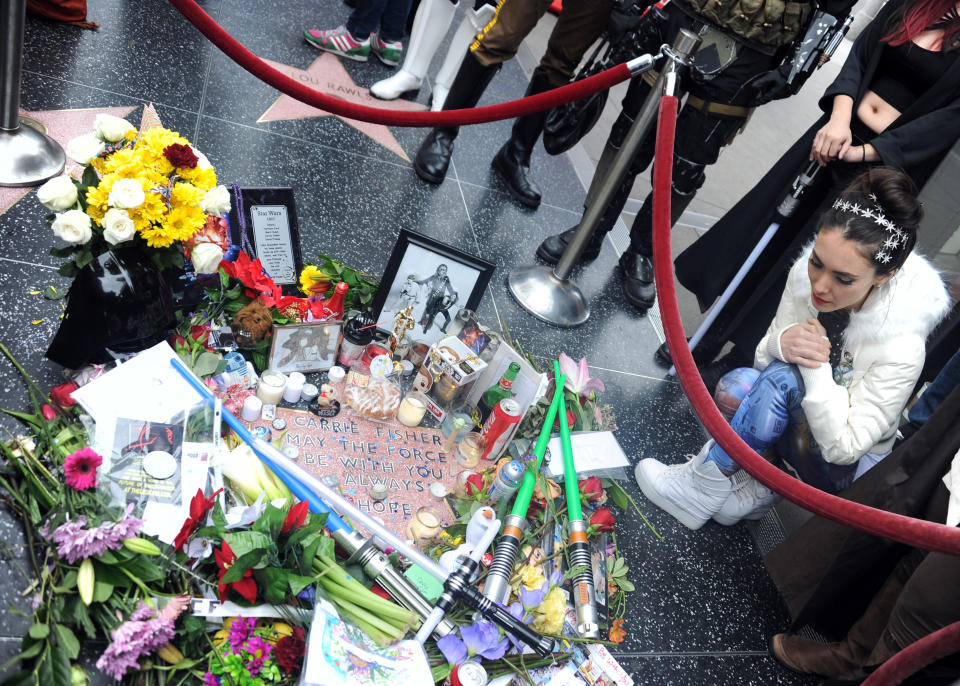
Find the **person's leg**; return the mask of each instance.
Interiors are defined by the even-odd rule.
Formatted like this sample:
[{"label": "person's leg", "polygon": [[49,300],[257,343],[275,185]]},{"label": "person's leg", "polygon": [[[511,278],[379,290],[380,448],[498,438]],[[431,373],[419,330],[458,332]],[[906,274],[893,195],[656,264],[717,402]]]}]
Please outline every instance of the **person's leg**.
[{"label": "person's leg", "polygon": [[[557,22],[550,36],[546,50],[528,85],[525,96],[534,95],[568,83],[586,51],[602,33],[607,23],[612,3],[608,0],[566,0]],[[509,139],[498,152],[493,161],[493,168],[500,173],[512,197],[525,206],[536,208],[540,203],[541,191],[529,176],[530,155],[542,131],[548,111],[544,110],[519,117],[515,122]]]},{"label": "person's leg", "polygon": [[[549,0],[500,0],[494,18],[486,25],[465,56],[444,104],[444,110],[470,108],[476,105],[493,76],[505,60],[513,58],[522,41],[534,27],[549,5]],[[422,144],[414,160],[414,169],[420,178],[436,185],[443,181],[452,155],[454,141],[459,131],[458,126],[433,129]]]},{"label": "person's leg", "polygon": [[495,17],[498,4],[497,0],[474,0],[472,9],[468,7],[449,44],[445,58],[441,66],[433,80],[430,100],[431,110],[436,111],[442,110],[465,54],[478,35]]},{"label": "person's leg", "polygon": [[388,42],[400,42],[404,38],[407,18],[410,11],[412,0],[387,0],[382,12],[379,24],[380,28],[378,34],[381,39]]},{"label": "person's leg", "polygon": [[370,93],[375,97],[387,100],[396,99],[406,92],[419,89],[432,59],[443,39],[457,9],[457,0],[423,0],[417,10],[410,33],[410,37],[403,65],[394,75],[371,86]]},{"label": "person's leg", "polygon": [[960,383],[960,349],[950,359],[910,409],[908,413],[909,421],[917,425],[922,425],[933,414],[943,401]]},{"label": "person's leg", "polygon": [[344,26],[329,30],[308,29],[303,32],[305,40],[318,49],[357,61],[366,61],[370,53],[370,37],[379,23],[381,15],[388,0],[358,0],[354,9]]},{"label": "person's leg", "polygon": [[444,321],[443,325],[439,327],[441,332],[446,333],[447,326],[451,323],[451,317],[447,308],[443,308],[439,310],[439,314],[443,316],[445,321]]}]

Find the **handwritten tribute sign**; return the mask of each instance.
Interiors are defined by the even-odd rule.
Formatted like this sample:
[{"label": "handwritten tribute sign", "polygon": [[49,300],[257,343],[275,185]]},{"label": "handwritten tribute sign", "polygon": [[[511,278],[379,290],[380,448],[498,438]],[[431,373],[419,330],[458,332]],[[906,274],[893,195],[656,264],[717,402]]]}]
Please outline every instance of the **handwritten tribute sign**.
[{"label": "handwritten tribute sign", "polygon": [[257,254],[266,270],[278,284],[289,284],[296,280],[296,271],[287,208],[283,205],[254,205],[249,208]]},{"label": "handwritten tribute sign", "polygon": [[[451,456],[441,450],[444,438],[440,430],[405,427],[397,422],[381,423],[361,419],[346,411],[334,418],[322,418],[308,412],[278,409],[277,414],[286,420],[288,430],[284,438],[284,445],[295,445],[300,452],[299,464],[316,476],[337,475],[343,493],[361,510],[382,521],[386,527],[401,536],[405,536],[408,523],[421,506],[430,506],[439,514],[445,526],[453,523],[454,515],[445,501],[434,497],[428,489],[433,482],[442,482],[450,492],[454,489],[456,475],[460,468]],[[387,499],[375,502],[367,493],[374,483],[383,483],[387,488]]]}]

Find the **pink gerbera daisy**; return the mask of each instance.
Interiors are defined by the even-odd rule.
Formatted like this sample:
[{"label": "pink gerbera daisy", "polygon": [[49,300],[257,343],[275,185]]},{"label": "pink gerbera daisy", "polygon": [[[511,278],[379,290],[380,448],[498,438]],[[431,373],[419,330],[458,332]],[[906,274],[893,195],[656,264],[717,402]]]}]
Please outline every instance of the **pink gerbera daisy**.
[{"label": "pink gerbera daisy", "polygon": [[67,457],[64,466],[67,484],[79,491],[97,487],[97,469],[102,463],[102,457],[90,448],[86,447]]}]

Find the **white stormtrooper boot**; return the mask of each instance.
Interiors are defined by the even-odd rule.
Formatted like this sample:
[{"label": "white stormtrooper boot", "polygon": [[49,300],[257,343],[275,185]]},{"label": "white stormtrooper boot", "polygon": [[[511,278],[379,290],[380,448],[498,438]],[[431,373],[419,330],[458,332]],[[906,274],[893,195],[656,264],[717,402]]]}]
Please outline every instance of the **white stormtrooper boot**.
[{"label": "white stormtrooper boot", "polygon": [[495,15],[495,5],[485,4],[478,10],[468,9],[452,40],[443,64],[434,81],[431,103],[431,111],[437,111],[441,110],[462,62],[464,56],[476,36]]},{"label": "white stormtrooper boot", "polygon": [[402,67],[392,76],[376,83],[370,88],[370,92],[374,97],[385,100],[395,99],[407,92],[419,89],[434,55],[446,34],[458,6],[458,0],[423,0],[418,8],[411,31],[407,50]]}]

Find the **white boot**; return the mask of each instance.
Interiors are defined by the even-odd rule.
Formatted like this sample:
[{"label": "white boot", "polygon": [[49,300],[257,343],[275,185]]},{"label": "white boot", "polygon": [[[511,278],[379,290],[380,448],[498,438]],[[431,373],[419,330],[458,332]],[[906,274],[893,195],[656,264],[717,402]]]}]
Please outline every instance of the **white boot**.
[{"label": "white boot", "polygon": [[635,468],[635,477],[645,496],[690,529],[698,529],[719,511],[731,493],[732,483],[729,477],[723,474],[714,462],[704,462],[714,441],[706,442],[700,453],[685,464],[667,466],[652,458],[641,460]]},{"label": "white boot", "polygon": [[486,4],[478,10],[468,9],[452,40],[443,64],[434,81],[431,102],[431,111],[437,111],[441,110],[462,62],[465,54],[476,36],[495,15],[495,6]]},{"label": "white boot", "polygon": [[418,8],[411,31],[407,50],[402,67],[395,75],[371,85],[370,92],[374,97],[386,100],[396,99],[406,92],[419,89],[434,55],[443,39],[456,12],[459,3],[448,0],[423,0]]},{"label": "white boot", "polygon": [[779,502],[780,496],[765,486],[741,469],[733,477],[735,484],[732,491],[720,510],[713,517],[714,521],[725,526],[733,525],[744,519],[755,520],[760,519]]}]

